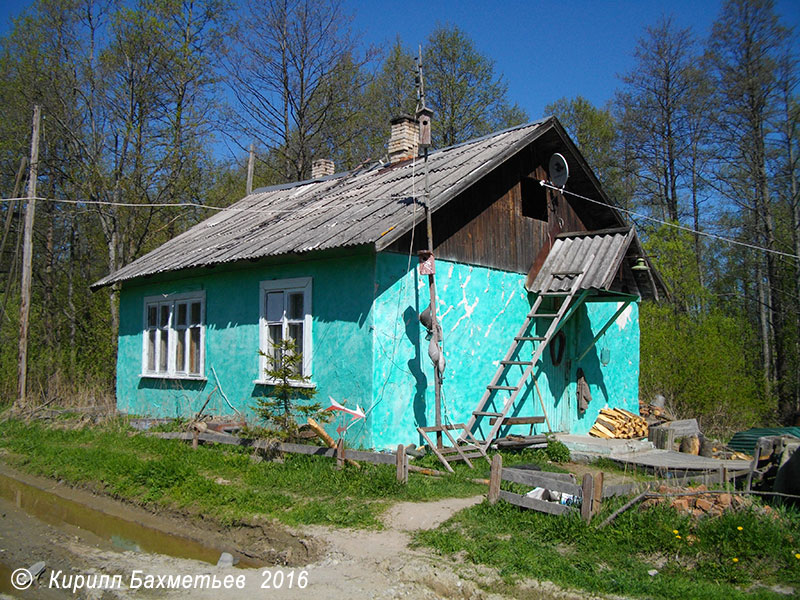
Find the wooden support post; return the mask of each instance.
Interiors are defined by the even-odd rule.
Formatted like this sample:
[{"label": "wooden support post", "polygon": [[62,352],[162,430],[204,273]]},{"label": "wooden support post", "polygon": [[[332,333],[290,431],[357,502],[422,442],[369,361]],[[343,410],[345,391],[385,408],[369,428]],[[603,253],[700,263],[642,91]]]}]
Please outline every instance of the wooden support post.
[{"label": "wooden support post", "polygon": [[403,444],[399,444],[397,448],[396,457],[396,473],[397,481],[402,484],[406,484],[408,481],[408,459],[406,453],[405,447]]},{"label": "wooden support post", "polygon": [[197,428],[193,428],[192,433],[192,449],[195,450],[198,448],[199,442],[199,431]]},{"label": "wooden support post", "polygon": [[604,473],[600,470],[594,477],[593,485],[594,489],[592,504],[592,515],[598,514],[603,496],[604,480]]},{"label": "wooden support post", "polygon": [[340,437],[336,445],[336,449],[337,469],[342,469],[344,465],[345,459],[345,454],[344,439]]},{"label": "wooden support post", "polygon": [[37,104],[34,108],[29,178],[28,185],[28,199],[25,216],[23,240],[23,256],[21,270],[21,293],[20,310],[18,372],[18,387],[17,408],[21,410],[27,408],[27,357],[29,318],[30,310],[33,254],[33,234],[36,200],[36,191],[38,175],[39,136],[40,126],[40,108]]},{"label": "wooden support post", "polygon": [[589,523],[592,516],[592,509],[594,494],[594,477],[588,473],[583,476],[582,485],[581,517],[585,522]]},{"label": "wooden support post", "polygon": [[491,464],[488,497],[489,504],[496,504],[500,495],[500,487],[502,471],[502,456],[498,453],[493,456]]},{"label": "wooden support post", "polygon": [[761,454],[761,446],[760,439],[756,446],[754,455],[747,478],[745,488],[747,492],[751,491],[752,478],[754,473],[757,469]]}]

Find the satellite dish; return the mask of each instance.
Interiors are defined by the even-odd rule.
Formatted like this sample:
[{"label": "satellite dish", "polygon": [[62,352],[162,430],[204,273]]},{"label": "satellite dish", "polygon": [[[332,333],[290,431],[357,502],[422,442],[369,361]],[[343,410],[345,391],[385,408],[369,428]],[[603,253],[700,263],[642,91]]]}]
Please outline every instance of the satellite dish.
[{"label": "satellite dish", "polygon": [[564,157],[558,153],[554,153],[551,157],[549,163],[549,175],[551,183],[555,186],[561,188],[565,186],[569,175],[569,171],[567,163]]}]

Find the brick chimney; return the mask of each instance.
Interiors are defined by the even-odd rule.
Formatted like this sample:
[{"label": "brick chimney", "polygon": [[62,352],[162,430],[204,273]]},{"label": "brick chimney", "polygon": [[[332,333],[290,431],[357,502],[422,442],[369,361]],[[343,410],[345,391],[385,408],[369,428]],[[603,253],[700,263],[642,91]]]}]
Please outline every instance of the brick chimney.
[{"label": "brick chimney", "polygon": [[335,171],[335,166],[333,161],[328,159],[315,159],[312,163],[311,179],[316,179],[328,176],[333,175]]},{"label": "brick chimney", "polygon": [[419,134],[419,129],[417,121],[413,116],[407,115],[402,115],[391,120],[391,135],[388,146],[389,159],[391,164],[414,157],[418,154]]}]

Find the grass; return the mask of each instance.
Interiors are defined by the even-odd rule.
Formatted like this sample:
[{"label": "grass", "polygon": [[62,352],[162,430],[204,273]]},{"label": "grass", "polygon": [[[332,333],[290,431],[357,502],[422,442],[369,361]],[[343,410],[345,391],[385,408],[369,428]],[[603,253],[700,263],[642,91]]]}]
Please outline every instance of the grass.
[{"label": "grass", "polygon": [[155,438],[130,431],[122,421],[99,427],[73,429],[57,428],[8,420],[0,424],[0,446],[8,451],[2,459],[12,466],[32,474],[63,480],[72,485],[87,487],[141,505],[212,517],[224,524],[263,518],[273,518],[290,525],[313,524],[366,528],[380,528],[379,516],[392,501],[422,501],[484,493],[486,487],[469,482],[472,471],[461,468],[456,476],[437,480],[411,474],[408,485],[397,484],[394,466],[364,464],[359,471],[349,467],[340,471],[335,469],[335,461],[321,457],[286,455],[282,462],[254,462],[251,458],[252,450],[229,446],[202,445],[195,451],[186,443]]},{"label": "grass", "polygon": [[[656,507],[646,510],[629,510],[603,530],[595,525],[623,501],[619,500],[608,504],[591,525],[584,524],[576,514],[558,517],[520,509],[502,501],[493,506],[485,502],[460,513],[437,529],[418,533],[414,543],[432,548],[445,555],[463,557],[466,561],[494,567],[511,587],[529,578],[551,581],[558,585],[592,592],[661,599],[723,599],[784,597],[764,587],[777,584],[800,587],[800,514],[792,511],[780,511],[775,519],[761,515],[757,509],[694,521],[670,508]],[[652,569],[659,571],[655,576],[647,573]]]}]

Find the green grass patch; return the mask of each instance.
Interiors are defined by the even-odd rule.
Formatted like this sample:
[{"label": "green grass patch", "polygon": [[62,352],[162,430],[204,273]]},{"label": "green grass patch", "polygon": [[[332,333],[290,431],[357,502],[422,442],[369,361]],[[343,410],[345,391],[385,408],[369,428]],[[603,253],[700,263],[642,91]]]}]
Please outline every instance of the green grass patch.
[{"label": "green grass patch", "polygon": [[[643,510],[628,510],[604,530],[596,527],[622,500],[608,503],[593,524],[587,525],[575,514],[558,517],[521,509],[501,501],[493,506],[485,502],[460,513],[437,529],[418,533],[415,543],[433,548],[444,555],[460,554],[468,561],[496,568],[509,586],[526,578],[551,581],[559,585],[591,592],[660,599],[723,599],[784,597],[765,588],[776,584],[800,588],[800,518],[797,512],[781,511],[778,518],[765,517],[756,510],[726,514],[693,521],[672,509],[659,507]],[[658,569],[657,576],[647,574],[650,569]]]},{"label": "green grass patch", "polygon": [[380,527],[379,516],[392,501],[425,501],[484,493],[486,487],[469,482],[474,472],[462,469],[453,477],[433,479],[411,473],[407,486],[396,483],[394,466],[362,464],[360,471],[350,467],[337,471],[335,461],[329,458],[286,454],[281,462],[251,460],[252,450],[232,446],[202,445],[194,451],[188,443],[156,438],[130,431],[124,423],[114,423],[100,427],[73,429],[55,428],[9,420],[0,424],[0,447],[7,449],[4,461],[26,472],[62,480],[73,485],[88,487],[145,506],[149,505],[213,517],[224,524],[260,518],[273,518],[290,525],[317,524],[366,528]]}]

